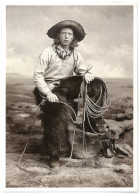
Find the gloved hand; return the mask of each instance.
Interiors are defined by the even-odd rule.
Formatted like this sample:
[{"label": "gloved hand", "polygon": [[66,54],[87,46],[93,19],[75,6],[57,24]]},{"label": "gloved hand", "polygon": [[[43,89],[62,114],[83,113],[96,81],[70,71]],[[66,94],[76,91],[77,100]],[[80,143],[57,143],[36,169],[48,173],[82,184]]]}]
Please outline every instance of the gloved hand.
[{"label": "gloved hand", "polygon": [[93,79],[94,81],[94,75],[89,73],[86,73],[84,76],[85,80],[87,84],[91,82]]},{"label": "gloved hand", "polygon": [[46,97],[49,102],[59,102],[59,100],[57,96],[50,91],[51,92],[47,92]]}]

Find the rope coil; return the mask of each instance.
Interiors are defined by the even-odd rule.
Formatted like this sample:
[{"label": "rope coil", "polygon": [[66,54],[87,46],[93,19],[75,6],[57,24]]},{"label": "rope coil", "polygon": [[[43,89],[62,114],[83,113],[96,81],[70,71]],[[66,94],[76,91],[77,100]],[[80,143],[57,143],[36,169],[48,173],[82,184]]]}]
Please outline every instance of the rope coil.
[{"label": "rope coil", "polygon": [[[90,127],[93,132],[93,133],[100,134],[94,130],[90,122],[90,118],[94,118],[93,119],[101,117],[104,113],[109,107],[110,103],[110,94],[106,85],[101,78],[96,77],[95,79],[100,80],[102,84],[100,90],[100,94],[96,102],[94,102],[88,95],[87,88],[87,84],[84,79],[83,81],[80,88],[80,92],[79,96],[82,98],[83,108],[83,132],[85,129],[85,116],[86,116]],[[99,106],[98,103],[102,96],[103,94],[103,106]],[[104,95],[103,92],[103,88],[104,90]]]}]

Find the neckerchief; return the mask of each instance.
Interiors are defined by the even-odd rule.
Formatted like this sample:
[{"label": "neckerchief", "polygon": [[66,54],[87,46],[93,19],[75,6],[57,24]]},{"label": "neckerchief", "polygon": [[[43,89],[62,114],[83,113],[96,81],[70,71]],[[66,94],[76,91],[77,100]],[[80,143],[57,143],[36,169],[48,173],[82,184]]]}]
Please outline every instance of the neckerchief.
[{"label": "neckerchief", "polygon": [[65,50],[59,45],[56,45],[55,47],[54,45],[55,51],[60,58],[64,60],[69,57],[72,53],[73,52],[69,49]]}]

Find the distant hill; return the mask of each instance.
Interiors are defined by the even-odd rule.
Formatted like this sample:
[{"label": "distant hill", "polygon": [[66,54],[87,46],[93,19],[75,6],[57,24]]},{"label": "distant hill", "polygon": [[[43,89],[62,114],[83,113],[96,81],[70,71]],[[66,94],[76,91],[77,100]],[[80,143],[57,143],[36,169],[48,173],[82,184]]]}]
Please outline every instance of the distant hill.
[{"label": "distant hill", "polygon": [[25,84],[32,85],[33,84],[33,80],[32,77],[27,76],[16,73],[7,73],[6,76],[6,84],[9,85],[22,84],[22,85],[24,84],[27,85]]}]

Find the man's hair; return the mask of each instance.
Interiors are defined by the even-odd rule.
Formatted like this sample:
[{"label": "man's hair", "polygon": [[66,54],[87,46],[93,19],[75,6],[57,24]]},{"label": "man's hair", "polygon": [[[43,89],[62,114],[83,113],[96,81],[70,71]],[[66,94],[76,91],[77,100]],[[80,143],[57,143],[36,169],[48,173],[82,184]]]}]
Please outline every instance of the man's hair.
[{"label": "man's hair", "polygon": [[[71,50],[72,50],[76,47],[78,47],[78,43],[77,45],[78,42],[76,38],[74,38],[72,42],[71,42],[69,47],[70,49]],[[54,40],[54,45],[57,46],[60,44],[60,41],[58,37],[57,36]]]}]

